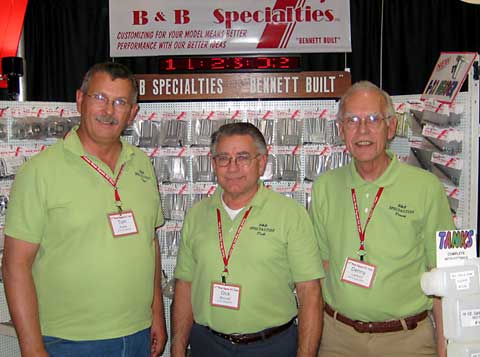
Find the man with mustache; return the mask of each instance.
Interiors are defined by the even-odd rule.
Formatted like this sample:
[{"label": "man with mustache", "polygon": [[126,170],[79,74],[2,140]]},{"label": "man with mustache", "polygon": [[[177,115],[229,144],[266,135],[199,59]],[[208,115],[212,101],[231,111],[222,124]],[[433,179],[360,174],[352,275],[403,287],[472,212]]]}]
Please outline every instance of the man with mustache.
[{"label": "man with mustache", "polygon": [[[454,224],[443,187],[436,177],[427,171],[401,163],[393,153],[387,150],[387,142],[394,137],[396,130],[395,112],[390,96],[370,82],[364,81],[355,84],[345,93],[340,102],[337,117],[340,132],[353,161],[348,165],[321,175],[313,185],[311,214],[327,278],[322,281],[325,303],[324,328],[319,357],[351,356],[392,357],[438,356],[445,356],[445,343],[442,330],[441,307],[439,299],[425,296],[420,287],[420,279],[423,272],[436,266],[436,231],[454,229]],[[432,309],[437,328],[433,328],[429,315]]]},{"label": "man with mustache", "polygon": [[120,138],[122,131],[133,122],[138,110],[136,81],[127,67],[115,63],[102,63],[92,67],[85,76],[81,87],[76,94],[77,108],[81,116],[80,126],[74,128],[61,140],[28,161],[17,174],[11,193],[5,228],[5,250],[3,258],[3,274],[9,308],[19,340],[22,356],[113,356],[138,357],[157,356],[163,351],[166,336],[160,280],[160,256],[155,231],[163,222],[157,183],[150,161],[146,155]]}]

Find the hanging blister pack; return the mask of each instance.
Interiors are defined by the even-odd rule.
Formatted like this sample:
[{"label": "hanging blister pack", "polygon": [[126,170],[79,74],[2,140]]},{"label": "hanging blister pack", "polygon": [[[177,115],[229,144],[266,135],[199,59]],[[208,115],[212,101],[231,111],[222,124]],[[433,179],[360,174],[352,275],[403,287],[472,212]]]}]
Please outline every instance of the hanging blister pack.
[{"label": "hanging blister pack", "polygon": [[182,156],[183,157],[168,156],[165,161],[166,167],[166,182],[177,183],[183,183],[188,181],[188,165],[187,158]]},{"label": "hanging blister pack", "polygon": [[[432,171],[432,166],[431,159],[433,150],[433,146],[429,147],[428,146],[427,144],[422,143],[422,147],[413,147],[410,149],[411,153],[419,165],[419,167],[423,169],[428,171]],[[408,163],[413,164],[413,161]]]},{"label": "hanging blister pack", "polygon": [[396,136],[399,137],[407,138],[409,135],[411,123],[413,119],[414,120],[412,112],[406,111],[401,113],[397,112],[395,115],[397,120],[396,132]]},{"label": "hanging blister pack", "polygon": [[260,179],[263,181],[272,181],[277,179],[277,168],[278,166],[277,161],[277,157],[271,154],[267,156],[267,160],[266,167],[264,173],[261,177]]},{"label": "hanging blister pack", "polygon": [[27,159],[23,156],[9,156],[1,158],[0,159],[0,177],[3,178],[13,176],[17,173],[18,169],[21,167],[26,160]]},{"label": "hanging blister pack", "polygon": [[264,119],[259,118],[255,119],[252,119],[250,122],[258,128],[263,135],[265,139],[267,145],[272,145],[274,141],[274,121],[269,119]]},{"label": "hanging blister pack", "polygon": [[15,118],[12,124],[12,130],[11,135],[12,139],[19,140],[41,140],[46,139],[46,124],[44,118],[34,117],[26,117],[22,118]]},{"label": "hanging blister pack", "polygon": [[422,133],[423,137],[431,143],[437,150],[449,155],[455,155],[461,153],[462,151],[463,134],[455,128],[449,127],[444,128],[440,127],[430,124],[426,124],[422,129]]},{"label": "hanging blister pack", "polygon": [[168,280],[165,285],[162,285],[162,292],[165,297],[171,299],[175,298],[174,297],[175,284],[176,280],[175,278],[172,278]]},{"label": "hanging blister pack", "polygon": [[336,169],[348,165],[346,164],[350,163],[352,159],[350,154],[347,151],[343,150],[341,151],[333,151],[330,155],[328,162],[327,169],[328,170]]},{"label": "hanging blister pack", "polygon": [[277,119],[277,131],[278,145],[283,145],[288,146],[295,145],[295,146],[300,144],[302,140],[302,121],[294,119],[287,118],[283,119]]},{"label": "hanging blister pack", "polygon": [[132,136],[132,144],[138,146],[147,148],[156,147],[161,145],[162,137],[162,132],[161,123],[156,121],[148,120],[135,120],[132,126],[133,131]]},{"label": "hanging blister pack", "polygon": [[323,144],[327,142],[327,119],[318,117],[320,118],[305,118],[304,123],[304,143],[316,143]]},{"label": "hanging blister pack", "polygon": [[193,157],[192,169],[193,171],[193,179],[196,183],[197,181],[204,182],[211,182],[215,181],[215,177],[214,172],[212,167],[211,156],[207,155],[197,156]]},{"label": "hanging blister pack", "polygon": [[166,167],[167,169],[166,161],[167,157],[164,157],[156,156],[151,159],[152,165],[154,169],[156,177],[158,182],[166,182],[168,175],[167,177]]},{"label": "hanging blister pack", "polygon": [[328,170],[329,166],[329,156],[325,155],[308,155],[305,159],[305,180],[313,181],[324,172]]},{"label": "hanging blister pack", "polygon": [[327,143],[333,145],[339,145],[343,144],[343,140],[341,138],[339,128],[337,124],[336,119],[333,117],[327,119]]},{"label": "hanging blister pack", "polygon": [[0,196],[0,216],[5,216],[7,208],[8,208],[8,200],[9,202],[8,196],[7,196],[3,194],[1,195]]},{"label": "hanging blister pack", "polygon": [[448,105],[448,104],[441,103],[435,100],[426,100],[424,104],[424,109],[422,115],[422,123],[430,123],[444,127],[449,126],[455,126],[459,124],[461,119],[461,116],[464,110],[463,105],[453,104]]},{"label": "hanging blister pack", "polygon": [[167,233],[166,231],[165,242],[165,247],[164,247],[168,257],[175,257],[177,256],[181,238],[181,232],[179,231],[168,231]]},{"label": "hanging blister pack", "polygon": [[192,120],[192,145],[205,146],[209,146],[211,141],[211,136],[215,130],[214,129],[214,122],[210,120],[202,119]]},{"label": "hanging blister pack", "polygon": [[62,138],[76,125],[80,122],[80,117],[68,117],[50,116],[45,119],[46,123],[46,131],[47,137],[52,138],[58,138],[56,139]]},{"label": "hanging blister pack", "polygon": [[188,181],[188,165],[187,158],[183,156],[156,156],[152,158],[152,164],[158,181],[164,183],[183,183]]},{"label": "hanging blister pack", "polygon": [[0,122],[0,141],[7,141],[8,137],[8,126],[6,122]]},{"label": "hanging blister pack", "polygon": [[298,181],[300,177],[300,161],[297,155],[278,155],[278,167],[277,174],[279,180],[288,181]]},{"label": "hanging blister pack", "polygon": [[188,207],[188,196],[181,194],[167,194],[163,196],[163,201],[164,215],[166,219],[172,220],[176,220],[180,221],[184,219],[185,213]]},{"label": "hanging blister pack", "polygon": [[175,147],[184,146],[187,142],[187,122],[180,120],[167,120],[163,122],[164,126],[165,136],[161,144],[162,146]]}]

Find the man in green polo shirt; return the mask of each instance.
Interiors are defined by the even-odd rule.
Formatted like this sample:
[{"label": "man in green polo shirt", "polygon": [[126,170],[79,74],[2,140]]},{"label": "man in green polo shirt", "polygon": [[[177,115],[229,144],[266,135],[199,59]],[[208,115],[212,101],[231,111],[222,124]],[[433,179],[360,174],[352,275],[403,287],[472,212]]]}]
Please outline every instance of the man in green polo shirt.
[{"label": "man in green polo shirt", "polygon": [[28,161],[17,174],[11,193],[5,228],[5,249],[2,268],[9,308],[19,340],[22,356],[67,356],[138,357],[157,356],[163,351],[166,335],[160,281],[160,263],[158,242],[155,238],[155,229],[163,223],[156,178],[148,157],[138,149],[120,139],[121,132],[133,121],[138,110],[136,81],[130,71],[123,64],[103,63],[92,67],[86,74],[81,87],[76,94],[78,110],[81,116],[80,126],[74,129],[64,138]]},{"label": "man in green polo shirt", "polygon": [[[399,162],[395,155],[386,150],[387,141],[394,137],[396,126],[395,114],[390,96],[371,83],[364,81],[353,85],[342,98],[339,105],[338,122],[341,134],[349,151],[353,157],[353,162],[346,166],[321,175],[313,185],[311,215],[319,244],[326,275],[322,285],[325,303],[324,331],[319,353],[320,357],[355,356],[392,356],[405,357],[446,355],[442,328],[440,300],[424,296],[420,286],[420,278],[423,272],[436,266],[435,231],[455,228],[442,184],[431,173]],[[433,326],[428,316],[433,305],[433,319],[437,326],[435,339]]]},{"label": "man in green polo shirt", "polygon": [[[250,123],[235,123],[222,126],[212,137],[211,152],[213,156],[213,166],[220,186],[211,197],[203,200],[190,209],[185,218],[175,274],[176,284],[174,297],[172,357],[183,357],[189,341],[193,357],[252,357],[256,356],[267,357],[315,356],[321,332],[322,302],[319,279],[324,276],[317,244],[314,238],[313,229],[307,213],[297,202],[265,188],[259,181],[264,171],[267,160],[267,148],[261,132]],[[298,314],[298,326],[294,321]],[[298,301],[298,306],[294,292],[295,288]]]}]

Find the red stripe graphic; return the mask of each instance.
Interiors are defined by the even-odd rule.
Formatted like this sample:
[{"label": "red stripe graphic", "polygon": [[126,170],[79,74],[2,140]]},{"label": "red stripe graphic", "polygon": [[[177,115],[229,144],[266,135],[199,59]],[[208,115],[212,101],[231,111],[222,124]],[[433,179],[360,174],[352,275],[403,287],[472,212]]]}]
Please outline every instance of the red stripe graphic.
[{"label": "red stripe graphic", "polygon": [[[288,26],[287,30],[282,39],[280,46],[280,48],[286,48],[288,44],[296,26],[296,22],[292,23],[289,23]],[[301,2],[296,5],[296,8],[303,8],[306,2],[306,0],[301,0]]]},{"label": "red stripe graphic", "polygon": [[[257,48],[279,48],[283,37],[284,37],[289,25],[285,24],[267,24],[262,35],[259,40]],[[273,8],[274,9],[284,9],[287,7],[296,7],[298,2],[302,0],[277,0]]]}]

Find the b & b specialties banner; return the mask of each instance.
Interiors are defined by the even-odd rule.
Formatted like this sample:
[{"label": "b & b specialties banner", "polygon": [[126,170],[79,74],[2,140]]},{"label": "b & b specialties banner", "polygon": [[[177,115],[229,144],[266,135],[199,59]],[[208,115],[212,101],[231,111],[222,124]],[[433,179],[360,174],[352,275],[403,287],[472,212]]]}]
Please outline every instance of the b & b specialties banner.
[{"label": "b & b specialties banner", "polygon": [[110,57],[172,55],[193,55],[281,53],[351,52],[350,31],[350,13],[348,0],[185,0],[139,0],[133,1],[109,0],[110,26]]}]

